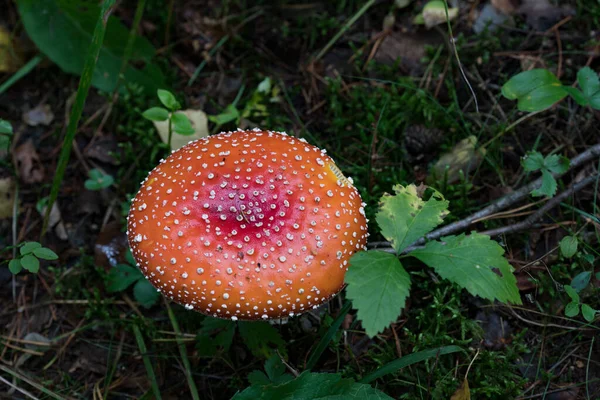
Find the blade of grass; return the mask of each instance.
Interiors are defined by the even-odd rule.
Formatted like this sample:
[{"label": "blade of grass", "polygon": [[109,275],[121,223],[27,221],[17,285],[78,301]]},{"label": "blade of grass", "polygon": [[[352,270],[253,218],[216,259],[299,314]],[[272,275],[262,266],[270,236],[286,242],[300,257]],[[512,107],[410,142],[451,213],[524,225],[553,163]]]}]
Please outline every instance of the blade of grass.
[{"label": "blade of grass", "polygon": [[22,78],[28,74],[44,59],[44,55],[38,54],[29,61],[24,65],[13,75],[5,82],[0,86],[0,94],[4,93],[7,90],[15,83]]},{"label": "blade of grass", "polygon": [[151,384],[152,390],[156,399],[161,400],[161,396],[159,388],[153,368],[149,357],[147,353],[147,349],[141,332],[138,326],[134,323],[133,328],[137,343],[142,356],[143,362],[145,366],[147,373],[149,379]]},{"label": "blade of grass", "polygon": [[331,341],[341,325],[347,313],[350,311],[352,303],[350,301],[346,301],[339,314],[319,343],[311,354],[307,362],[305,369],[310,370],[314,367],[325,350]]},{"label": "blade of grass", "polygon": [[440,348],[425,350],[402,357],[387,364],[368,375],[359,381],[361,383],[369,383],[383,376],[394,372],[405,367],[425,360],[431,358],[462,351],[464,350],[457,346],[446,346]]},{"label": "blade of grass", "polygon": [[5,366],[0,364],[0,371],[3,371],[15,378],[23,381],[27,383],[41,392],[54,399],[59,400],[65,400],[65,398],[60,396],[46,388],[42,385],[36,382],[31,378],[21,373],[14,371],[9,368]]},{"label": "blade of grass", "polygon": [[63,142],[59,159],[53,182],[49,199],[40,236],[43,237],[47,229],[51,209],[58,195],[59,190],[63,180],[65,171],[69,160],[73,142],[77,128],[89,90],[91,84],[93,73],[104,38],[108,18],[111,12],[116,0],[104,0],[102,4],[102,8],[95,27],[93,36],[89,51],[86,57],[75,100],[70,116],[66,134]]},{"label": "blade of grass", "polygon": [[195,382],[194,382],[190,364],[186,349],[185,342],[181,340],[181,332],[177,321],[168,301],[165,298],[165,302],[169,317],[176,335],[178,346],[184,367],[185,374],[188,382],[188,384],[193,400],[198,400],[200,399]]}]

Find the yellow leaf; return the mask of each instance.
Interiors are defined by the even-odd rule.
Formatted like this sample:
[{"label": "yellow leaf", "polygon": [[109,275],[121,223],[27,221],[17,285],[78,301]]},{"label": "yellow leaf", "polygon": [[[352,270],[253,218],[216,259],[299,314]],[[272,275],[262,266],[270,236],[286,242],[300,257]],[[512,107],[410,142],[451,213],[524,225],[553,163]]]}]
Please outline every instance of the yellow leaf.
[{"label": "yellow leaf", "polygon": [[460,386],[455,392],[450,399],[451,400],[469,400],[471,399],[469,385],[467,379],[465,378],[463,382]]}]

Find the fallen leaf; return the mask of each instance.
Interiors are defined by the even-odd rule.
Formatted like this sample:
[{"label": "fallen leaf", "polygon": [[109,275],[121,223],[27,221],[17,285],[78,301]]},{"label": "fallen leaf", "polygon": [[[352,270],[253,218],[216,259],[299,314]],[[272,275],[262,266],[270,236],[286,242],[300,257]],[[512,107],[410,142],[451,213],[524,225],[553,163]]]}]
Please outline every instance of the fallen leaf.
[{"label": "fallen leaf", "polygon": [[446,7],[443,0],[431,0],[425,5],[421,14],[417,15],[413,21],[416,24],[424,24],[428,29],[440,24],[445,23],[449,20],[451,21],[457,17],[459,9],[448,7],[446,15]]},{"label": "fallen leaf", "polygon": [[470,400],[471,398],[469,385],[467,379],[465,378],[462,383],[449,400]]},{"label": "fallen leaf", "polygon": [[[191,135],[180,135],[174,132],[172,134],[171,146],[172,150],[176,150],[182,147],[191,141],[193,141],[205,137],[209,135],[208,126],[208,119],[206,114],[201,110],[195,110],[189,109],[178,112],[185,114],[189,119],[195,132]],[[168,142],[168,121],[153,121],[154,124],[164,144]]]},{"label": "fallen leaf", "polygon": [[[49,229],[53,229],[58,238],[62,240],[68,240],[68,235],[66,229],[62,221],[62,217],[56,201],[52,207],[49,217],[48,224]],[[40,215],[44,218],[46,213],[47,205],[43,204],[39,209]]]},{"label": "fallen leaf", "polygon": [[484,148],[476,149],[477,139],[473,134],[461,141],[453,147],[451,151],[442,155],[436,164],[432,167],[429,179],[443,179],[447,173],[447,183],[453,183],[459,180],[461,176],[460,171],[462,171],[465,175],[477,167],[481,162],[486,152]]},{"label": "fallen leaf", "polygon": [[9,176],[9,177],[0,178],[0,219],[11,218],[13,215],[14,200],[15,192],[15,183],[13,178]]},{"label": "fallen leaf", "polygon": [[17,165],[17,169],[19,177],[24,183],[30,184],[42,182],[44,178],[45,171],[31,139],[30,139],[15,149],[14,154],[15,161]]},{"label": "fallen leaf", "polygon": [[24,122],[28,125],[31,126],[43,125],[48,126],[54,119],[54,115],[49,105],[47,104],[40,104],[34,108],[24,113],[22,117]]},{"label": "fallen leaf", "polygon": [[0,73],[14,73],[24,64],[23,53],[20,44],[17,40],[4,26],[0,26]]}]

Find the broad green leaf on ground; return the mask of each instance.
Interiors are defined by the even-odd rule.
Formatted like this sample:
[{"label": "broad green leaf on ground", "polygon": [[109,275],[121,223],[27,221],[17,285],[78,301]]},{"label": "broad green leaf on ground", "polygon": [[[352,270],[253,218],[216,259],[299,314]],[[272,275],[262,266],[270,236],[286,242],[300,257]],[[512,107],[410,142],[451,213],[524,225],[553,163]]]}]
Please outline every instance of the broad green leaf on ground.
[{"label": "broad green leaf on ground", "polygon": [[517,108],[521,111],[525,111],[532,112],[541,111],[549,108],[567,96],[567,92],[562,85],[546,85],[537,88],[518,100]]},{"label": "broad green leaf on ground", "polygon": [[577,238],[574,236],[566,236],[560,241],[559,245],[561,253],[564,257],[570,258],[574,256],[577,251],[578,243]]},{"label": "broad green leaf on ground", "polygon": [[510,100],[516,100],[525,96],[537,88],[549,85],[559,86],[561,83],[557,77],[549,71],[545,69],[535,69],[522,72],[514,76],[502,86],[501,92],[503,96]]},{"label": "broad green leaf on ground", "polygon": [[141,304],[145,308],[149,308],[156,304],[160,297],[160,294],[154,286],[147,279],[143,278],[137,281],[134,286],[133,291],[135,300]]},{"label": "broad green leaf on ground", "polygon": [[496,242],[486,235],[475,233],[464,235],[443,237],[440,241],[428,242],[423,249],[413,250],[410,254],[436,270],[440,276],[451,281],[468,290],[471,294],[491,300],[521,304],[521,300],[512,267],[504,257],[504,249]]},{"label": "broad green leaf on ground", "polygon": [[390,241],[397,253],[401,253],[404,249],[429,232],[442,222],[443,218],[447,213],[448,203],[440,193],[436,192],[428,201],[424,201],[419,197],[416,186],[411,184],[405,187],[398,185],[394,186],[394,195],[387,194],[382,197],[380,203],[380,209],[376,216],[376,220],[380,227],[383,236]]},{"label": "broad green leaf on ground", "polygon": [[585,271],[580,273],[572,279],[571,284],[570,286],[578,293],[580,292],[587,287],[590,282],[592,273],[589,271]]},{"label": "broad green leaf on ground", "polygon": [[409,294],[411,282],[409,274],[405,270],[396,256],[392,254],[380,251],[368,251],[355,254],[350,261],[350,266],[344,280],[348,285],[346,291],[348,298],[352,300],[353,305],[358,311],[357,315],[368,336],[373,337],[378,333],[382,331],[397,319],[405,305],[406,298]]},{"label": "broad green leaf on ground", "polygon": [[349,400],[353,399],[360,400],[391,400],[392,398],[380,391],[371,387],[370,385],[357,383],[350,379],[344,379],[338,374],[316,373],[304,372],[297,378],[284,384],[278,385],[251,386],[242,392],[238,392],[231,400]]},{"label": "broad green leaf on ground", "polygon": [[548,169],[551,172],[557,174],[564,173],[569,169],[570,160],[566,157],[555,154],[544,157],[544,167]]},{"label": "broad green leaf on ground", "polygon": [[583,316],[586,321],[591,322],[595,319],[596,310],[595,310],[590,306],[587,304],[582,304],[581,307],[581,311]]},{"label": "broad green leaf on ground", "polygon": [[[80,75],[92,40],[93,31],[100,12],[99,4],[92,2],[78,2],[58,0],[18,0],[17,5],[24,26],[29,36],[41,51],[66,72]],[[108,93],[115,88],[121,68],[129,31],[117,18],[111,16],[108,20],[104,41],[101,48],[92,80],[92,85]],[[124,81],[138,84],[144,88],[148,94],[154,94],[159,87],[164,87],[164,77],[158,68],[148,61],[154,56],[155,50],[149,41],[141,37],[136,37],[130,61],[144,61],[147,67],[141,70],[128,65],[124,72]]]},{"label": "broad green leaf on ground", "polygon": [[570,317],[574,317],[578,315],[579,314],[579,310],[580,304],[576,302],[569,302],[565,308],[565,316]]},{"label": "broad green leaf on ground", "polygon": [[122,291],[126,289],[135,282],[143,278],[143,274],[139,270],[138,268],[132,267],[128,265],[123,264],[119,264],[110,270],[107,279],[107,290],[110,292],[118,292]]},{"label": "broad green leaf on ground", "polygon": [[536,151],[530,151],[522,158],[521,163],[525,171],[530,172],[536,171],[542,169],[544,166],[544,157],[540,152]]},{"label": "broad green leaf on ground", "polygon": [[268,323],[260,321],[261,322],[252,322],[240,321],[238,324],[239,333],[245,343],[254,355],[258,357],[267,358],[273,355],[275,349],[279,350],[280,354],[287,355],[286,343],[285,342],[277,329]]},{"label": "broad green leaf on ground", "polygon": [[553,197],[556,192],[557,188],[557,183],[555,179],[549,171],[543,168],[542,173],[542,183],[539,188],[532,191],[531,195],[535,197],[545,196],[549,197]]}]

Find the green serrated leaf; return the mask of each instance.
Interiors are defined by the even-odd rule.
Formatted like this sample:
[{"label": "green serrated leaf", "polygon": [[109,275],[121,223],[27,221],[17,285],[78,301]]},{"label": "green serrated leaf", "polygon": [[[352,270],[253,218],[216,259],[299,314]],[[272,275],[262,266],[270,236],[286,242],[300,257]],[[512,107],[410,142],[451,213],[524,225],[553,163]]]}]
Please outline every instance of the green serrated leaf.
[{"label": "green serrated leaf", "polygon": [[575,276],[572,280],[570,286],[578,293],[580,292],[587,287],[591,280],[592,273],[589,271],[584,271]]},{"label": "green serrated leaf", "polygon": [[10,122],[2,119],[0,119],[0,134],[8,135],[12,135],[13,131],[13,130],[12,126]]},{"label": "green serrated leaf", "polygon": [[22,267],[20,259],[11,259],[9,262],[8,267],[11,273],[16,275],[17,274],[22,270]]},{"label": "green serrated leaf", "polygon": [[575,100],[575,102],[581,106],[586,106],[589,104],[589,100],[585,96],[579,89],[573,87],[567,86],[563,86],[564,90]]},{"label": "green serrated leaf", "polygon": [[558,78],[548,70],[544,69],[534,69],[532,70],[522,72],[514,76],[502,86],[501,92],[506,99],[514,100],[522,98],[537,88],[548,85],[559,85],[561,84]]},{"label": "green serrated leaf", "polygon": [[21,266],[27,270],[32,273],[36,273],[39,271],[40,263],[38,259],[34,256],[30,254],[26,254],[20,259]]},{"label": "green serrated leaf", "polygon": [[569,302],[565,308],[565,316],[570,317],[574,317],[578,315],[579,314],[579,310],[580,304],[575,302]]},{"label": "green serrated leaf", "polygon": [[530,172],[536,171],[542,169],[544,166],[544,158],[542,154],[536,151],[529,152],[522,158],[521,163],[525,171]]},{"label": "green serrated leaf", "polygon": [[571,258],[576,254],[578,246],[578,242],[576,236],[566,236],[560,241],[559,245],[562,255],[567,258]]},{"label": "green serrated leaf", "polygon": [[166,109],[159,107],[154,107],[149,109],[148,109],[142,113],[142,116],[147,119],[153,121],[166,121],[169,117],[169,113]]},{"label": "green serrated leaf", "polygon": [[384,393],[365,384],[357,383],[350,379],[343,378],[338,374],[332,374],[304,372],[300,376],[293,380],[280,385],[251,386],[242,392],[238,392],[231,400],[343,400],[347,399],[366,400],[393,400]]},{"label": "green serrated leaf", "polygon": [[587,304],[582,304],[581,307],[581,311],[583,316],[586,321],[591,322],[595,319],[596,311],[592,307]]},{"label": "green serrated leaf", "polygon": [[597,73],[589,67],[586,66],[578,71],[577,78],[578,83],[582,90],[584,96],[589,99],[591,98],[599,92],[600,92],[600,79]]},{"label": "green serrated leaf", "polygon": [[158,89],[157,91],[157,95],[162,104],[170,110],[173,111],[180,109],[181,107],[180,103],[176,100],[175,96],[170,92],[166,90],[162,89]]},{"label": "green serrated leaf", "polygon": [[173,125],[173,130],[177,133],[181,135],[188,136],[194,134],[195,130],[192,126],[190,121],[186,115],[182,113],[175,113],[171,116],[171,120]]},{"label": "green serrated leaf", "polygon": [[421,199],[417,193],[416,185],[409,185],[405,188],[401,185],[394,186],[395,195],[385,195],[381,198],[379,211],[375,217],[385,238],[390,241],[397,253],[401,253],[404,249],[429,232],[443,221],[443,217],[447,214],[448,202],[437,192],[426,202]]},{"label": "green serrated leaf", "polygon": [[118,292],[122,291],[126,289],[132,284],[137,281],[144,278],[143,274],[136,268],[128,265],[120,264],[110,270],[108,275],[107,282],[107,290],[110,292]]},{"label": "green serrated leaf", "polygon": [[36,242],[27,242],[22,246],[20,248],[20,255],[24,255],[32,253],[35,249],[40,248],[42,247],[40,243]]},{"label": "green serrated leaf", "polygon": [[149,308],[156,304],[160,297],[160,294],[154,286],[148,280],[144,278],[145,279],[139,279],[135,284],[133,289],[134,297],[138,303],[139,303],[145,308]]},{"label": "green serrated leaf", "polygon": [[350,266],[344,280],[348,285],[346,291],[347,297],[351,299],[354,307],[358,310],[358,317],[368,336],[373,337],[378,333],[382,331],[397,319],[405,305],[405,301],[409,294],[411,284],[410,277],[396,256],[382,251],[368,251],[356,253],[350,260]]},{"label": "green serrated leaf", "polygon": [[287,355],[286,343],[282,338],[278,330],[271,325],[265,322],[250,322],[242,321],[237,323],[240,335],[253,354],[258,357],[267,358],[274,354],[274,349],[278,349],[283,356]]},{"label": "green serrated leaf", "polygon": [[518,99],[518,110],[523,111],[532,112],[541,111],[549,108],[563,99],[568,93],[561,84],[551,84],[539,87],[528,93],[524,96]]},{"label": "green serrated leaf", "polygon": [[33,254],[37,257],[41,259],[48,260],[54,260],[58,259],[58,255],[56,253],[49,249],[44,247],[40,247],[33,250]]},{"label": "green serrated leaf", "polygon": [[565,285],[564,288],[565,291],[570,298],[571,298],[572,302],[577,303],[581,302],[580,301],[580,297],[576,290],[569,285]]},{"label": "green serrated leaf", "polygon": [[[101,10],[97,2],[90,2],[51,0],[20,0],[16,2],[22,22],[29,36],[41,51],[66,72],[81,75],[85,59],[92,45],[93,32]],[[106,30],[91,80],[92,85],[101,90],[110,93],[116,86],[124,59],[129,29],[113,16],[109,16],[106,22]],[[125,82],[138,84],[145,89],[147,94],[153,93],[156,88],[164,85],[164,76],[157,66],[149,62],[155,53],[155,49],[147,39],[137,36],[133,46],[133,51],[123,73],[123,78]],[[131,61],[146,63],[144,69],[133,68]],[[121,90],[126,91],[126,85],[121,85]]]},{"label": "green serrated leaf", "polygon": [[256,370],[250,372],[247,376],[247,378],[250,384],[254,386],[263,386],[267,385],[271,383],[271,381],[266,375],[264,372]]},{"label": "green serrated leaf", "polygon": [[542,173],[542,183],[540,188],[536,189],[531,192],[531,195],[535,197],[545,196],[549,197],[553,197],[556,192],[557,188],[557,183],[555,179],[549,171],[543,168]]},{"label": "green serrated leaf", "polygon": [[544,167],[553,173],[559,174],[564,173],[568,170],[570,161],[567,157],[556,155],[551,155],[547,156],[544,160]]},{"label": "green serrated leaf", "polygon": [[451,281],[468,290],[471,294],[491,300],[498,300],[505,303],[521,304],[521,300],[515,277],[513,273],[513,269],[504,256],[504,249],[488,236],[473,232],[471,235],[447,236],[438,241],[433,241],[426,244],[424,248],[415,250],[408,254],[417,258],[429,266],[435,269],[440,276]]}]

